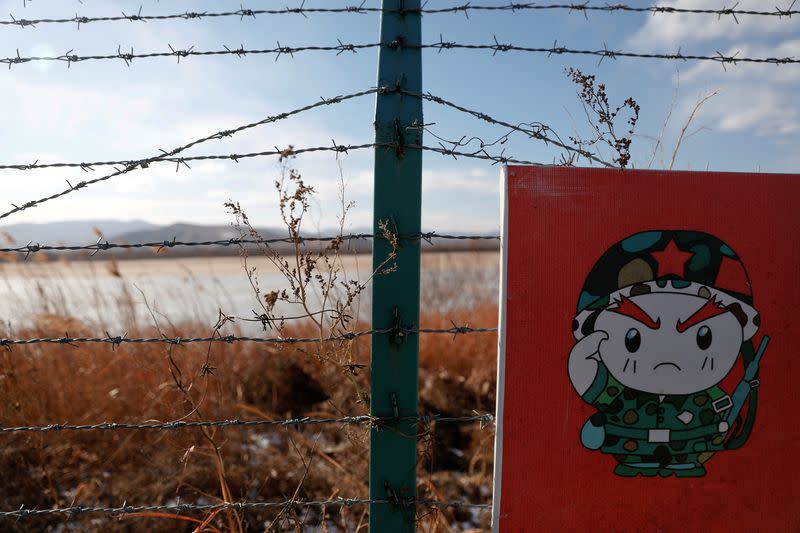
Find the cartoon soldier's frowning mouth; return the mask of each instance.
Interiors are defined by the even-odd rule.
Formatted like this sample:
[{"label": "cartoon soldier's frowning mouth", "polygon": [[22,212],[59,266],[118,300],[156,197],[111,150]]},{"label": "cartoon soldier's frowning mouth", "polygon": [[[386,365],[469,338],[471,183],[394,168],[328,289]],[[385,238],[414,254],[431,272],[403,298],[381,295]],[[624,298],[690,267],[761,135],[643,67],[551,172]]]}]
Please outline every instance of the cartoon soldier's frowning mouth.
[{"label": "cartoon soldier's frowning mouth", "polygon": [[[704,463],[716,452],[741,446],[749,435],[755,416],[758,365],[769,338],[765,336],[756,352],[751,341],[760,326],[760,317],[753,304],[750,282],[741,260],[729,246],[712,235],[695,231],[645,231],[628,237],[611,248],[597,262],[585,281],[572,327],[576,342],[570,354],[568,367],[570,380],[580,396],[599,410],[580,431],[583,446],[613,455],[619,463],[615,471],[620,476],[653,475],[691,477],[705,475]],[[731,396],[718,386],[731,371],[741,352],[745,368],[744,377]],[[740,416],[746,402],[747,414]]]}]

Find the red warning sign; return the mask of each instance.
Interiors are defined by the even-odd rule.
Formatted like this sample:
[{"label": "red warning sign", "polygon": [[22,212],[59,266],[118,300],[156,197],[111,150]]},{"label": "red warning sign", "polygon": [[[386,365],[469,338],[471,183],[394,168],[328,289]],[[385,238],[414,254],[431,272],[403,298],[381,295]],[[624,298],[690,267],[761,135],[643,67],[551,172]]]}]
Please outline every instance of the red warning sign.
[{"label": "red warning sign", "polygon": [[800,411],[800,374],[795,340],[800,338],[800,223],[800,175],[652,171],[508,166],[505,171],[503,254],[493,530],[502,533],[537,531],[800,531],[799,489],[796,460],[800,453],[800,427],[794,414]]}]

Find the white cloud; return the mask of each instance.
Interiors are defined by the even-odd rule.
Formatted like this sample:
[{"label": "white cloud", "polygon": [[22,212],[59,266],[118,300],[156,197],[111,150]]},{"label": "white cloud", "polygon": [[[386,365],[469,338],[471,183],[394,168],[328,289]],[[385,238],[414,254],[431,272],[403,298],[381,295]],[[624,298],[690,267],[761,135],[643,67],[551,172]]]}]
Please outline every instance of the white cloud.
[{"label": "white cloud", "polygon": [[[9,103],[4,110],[4,121],[14,125],[13,130],[3,128],[4,142],[15,143],[11,146],[27,153],[40,147],[55,152],[52,147],[76,143],[79,139],[85,141],[87,132],[92,131],[106,143],[116,136],[109,131],[109,110],[114,110],[113,118],[126,124],[125,138],[129,138],[138,134],[144,134],[144,130],[138,129],[139,118],[152,114],[156,105],[155,93],[143,87],[129,95],[110,93],[92,85],[81,86],[52,80],[45,84],[31,77],[19,76],[5,80],[0,89],[0,98]],[[89,147],[95,147],[97,143],[87,143]]]},{"label": "white cloud", "polygon": [[423,191],[427,193],[440,192],[475,192],[495,195],[499,193],[499,181],[500,171],[496,168],[489,169],[485,168],[474,168],[462,170],[453,169],[443,170],[423,170]]},{"label": "white cloud", "polygon": [[500,227],[499,202],[483,206],[479,212],[475,210],[471,213],[452,211],[448,213],[428,210],[423,215],[423,229],[429,231],[435,231],[440,234],[448,232],[465,233],[481,233],[489,231],[496,231]]},{"label": "white cloud", "polygon": [[[178,100],[166,106],[159,87],[133,81],[121,92],[109,91],[79,78],[72,79],[56,76],[47,85],[33,76],[12,77],[0,87],[0,97],[13,103],[4,110],[4,118],[15,127],[0,129],[0,144],[4,149],[3,163],[19,163],[116,159],[135,159],[157,155],[159,147],[169,149],[218,131],[246,124],[283,110],[279,102],[253,102],[251,114],[227,109],[221,106],[194,113],[195,99]],[[238,164],[229,160],[193,161],[188,168],[162,163],[119,176],[15,215],[12,220],[28,222],[124,215],[134,204],[138,210],[135,216],[161,222],[207,219],[209,223],[224,217],[220,199],[235,198],[256,207],[274,204],[275,194],[273,184],[279,173],[276,156],[241,160]],[[268,151],[293,145],[297,148],[331,145],[332,137],[340,144],[355,143],[352,135],[333,131],[320,122],[327,108],[322,108],[319,113],[256,127],[221,140],[213,140],[187,151],[185,155],[242,153]],[[112,171],[110,167],[97,167],[92,173],[73,168],[30,171],[3,171],[0,201],[20,203],[64,190],[67,180],[73,183],[102,176]],[[334,212],[337,179],[336,154],[321,151],[292,161],[308,180],[321,191],[319,210]],[[346,171],[351,158],[357,166],[370,151],[340,156]],[[228,191],[212,199],[208,197],[207,190]],[[175,205],[166,210],[161,199],[172,198]],[[355,190],[363,188],[365,182],[361,179],[353,183]],[[273,223],[274,216],[258,222],[268,225]]]},{"label": "white cloud", "polygon": [[[786,85],[795,85],[800,82],[800,69],[795,65],[755,64],[751,63],[731,64],[726,64],[724,69],[720,64],[705,61],[696,63],[681,76],[681,80],[693,82],[706,80],[710,77],[726,81],[747,82],[759,81],[764,83]],[[779,58],[796,57],[800,60],[800,39],[791,39],[768,44],[762,43],[744,42],[726,47],[722,52],[726,56],[732,56],[760,58]]]},{"label": "white cloud", "polygon": [[796,105],[791,106],[782,95],[765,88],[755,88],[749,92],[753,103],[743,108],[732,108],[737,102],[738,98],[729,98],[725,95],[710,108],[710,113],[717,116],[721,131],[739,131],[752,130],[761,135],[786,135],[800,133],[800,110]]},{"label": "white cloud", "polygon": [[[800,80],[800,70],[794,65],[759,64],[755,63],[722,64],[709,61],[696,61],[674,79],[680,86],[681,98],[676,107],[678,117],[687,117],[701,95],[717,90],[719,94],[706,102],[697,118],[700,123],[720,132],[750,134],[779,138],[800,133],[800,101],[795,94]],[[684,14],[663,14],[649,17],[629,41],[629,46],[646,51],[662,51],[677,50],[681,45],[684,53],[715,55],[718,51],[726,56],[758,58],[797,58],[800,54],[800,42],[795,21],[785,18],[738,15],[738,23],[730,16],[717,17],[710,15]],[[659,4],[667,7],[720,9],[721,5],[717,0],[672,0]],[[754,0],[743,0],[735,7],[740,10],[772,10],[774,5]]]},{"label": "white cloud", "polygon": [[[741,132],[750,131],[761,136],[782,136],[800,133],[800,101],[797,97],[796,91],[800,78],[800,71],[792,65],[751,64],[727,65],[724,71],[719,64],[704,63],[695,65],[682,75],[680,79],[693,88],[702,86],[719,89],[720,93],[706,103],[702,116],[713,121],[719,130],[725,132]],[[746,44],[728,49],[723,53],[732,55],[738,50],[741,56],[758,57],[788,57],[800,49],[800,40],[795,39],[770,46],[759,44]],[[684,100],[684,108],[694,104],[691,100]]]},{"label": "white cloud", "polygon": [[[728,14],[718,18],[713,15],[700,15],[688,13],[671,13],[669,14],[656,14],[647,18],[645,23],[629,41],[632,44],[648,50],[666,46],[676,50],[680,45],[718,40],[739,40],[743,38],[762,37],[772,37],[797,34],[796,22],[788,18],[779,19],[767,16],[737,15],[736,19]],[[719,9],[723,7],[721,0],[666,0],[657,4],[664,7],[704,9]],[[740,0],[736,5],[738,10],[774,10],[773,4],[759,0]]]},{"label": "white cloud", "polygon": [[[35,63],[15,65],[0,84],[0,99],[8,103],[3,110],[3,124],[13,124],[13,128],[0,128],[3,163],[137,159],[157,154],[159,148],[169,149],[218,131],[234,128],[309,103],[298,99],[292,84],[319,85],[319,94],[347,93],[343,86],[352,80],[328,80],[321,84],[314,69],[301,69],[293,62],[253,56],[244,61],[234,59],[184,58],[177,67],[173,58],[134,61],[129,68],[117,60],[78,63],[67,69],[63,63]],[[160,163],[97,184],[9,217],[0,223],[39,222],[93,218],[141,218],[161,223],[181,221],[212,223],[228,221],[221,203],[229,199],[240,201],[256,225],[276,224],[274,180],[281,174],[276,158],[267,157],[233,161],[189,162],[191,169]],[[259,33],[240,34],[241,25],[229,23],[236,33],[219,31],[226,23],[115,23],[82,25],[79,33],[73,25],[54,25],[15,33],[14,47],[19,46],[21,55],[58,55],[72,47],[77,54],[115,53],[118,42],[125,51],[133,44],[136,52],[165,50],[170,41],[176,48],[196,44],[198,49],[217,49],[222,41],[237,46],[239,39],[260,43],[265,35],[278,38],[271,25],[285,25],[284,19],[258,19]],[[210,141],[187,151],[185,155],[244,153],[266,151],[293,145],[297,148],[366,142],[373,138],[374,97],[368,96],[243,131],[230,138]],[[330,229],[340,212],[340,171],[335,153],[323,152],[301,156],[290,162],[315,189],[309,221]],[[0,203],[21,203],[65,190],[66,183],[101,177],[112,170],[108,166],[86,173],[79,169],[56,169],[2,173],[0,185]],[[348,219],[357,227],[372,226],[372,150],[366,149],[339,155],[347,200],[357,202]],[[488,178],[488,189],[482,175],[451,171],[425,173],[425,188],[432,194],[449,190],[484,192],[496,187],[496,178]],[[74,6],[32,3],[24,11],[16,1],[0,1],[0,6],[17,17],[74,16]],[[80,14],[131,11],[132,2],[105,2],[94,10],[77,6]],[[300,40],[317,41],[312,31]],[[269,64],[269,71],[259,71],[262,62]],[[144,6],[144,12],[159,12]]]}]

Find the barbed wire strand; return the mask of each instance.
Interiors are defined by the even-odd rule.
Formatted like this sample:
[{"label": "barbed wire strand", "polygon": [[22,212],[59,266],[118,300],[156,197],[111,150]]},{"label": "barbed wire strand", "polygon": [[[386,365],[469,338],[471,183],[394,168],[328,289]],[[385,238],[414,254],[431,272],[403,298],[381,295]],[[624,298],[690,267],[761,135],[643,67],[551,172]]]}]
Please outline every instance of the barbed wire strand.
[{"label": "barbed wire strand", "polygon": [[[0,248],[0,253],[18,253],[28,255],[41,252],[81,251],[92,251],[92,256],[101,251],[116,249],[136,249],[147,248],[162,249],[180,247],[205,247],[212,246],[227,247],[234,246],[284,243],[289,244],[304,244],[317,242],[352,241],[379,239],[385,239],[385,236],[365,233],[318,237],[300,237],[296,240],[290,237],[280,238],[258,239],[233,238],[225,240],[199,241],[178,241],[174,239],[154,242],[130,243],[117,243],[99,239],[96,243],[84,245],[44,245],[31,242],[23,246]],[[434,231],[415,234],[399,235],[395,236],[401,240],[411,241],[415,240],[424,241],[432,245],[434,239],[451,240],[500,240],[500,235],[462,235],[440,234]]]},{"label": "barbed wire strand", "polygon": [[[258,121],[236,127],[229,130],[223,130],[201,138],[168,151],[161,150],[162,154],[139,160],[133,161],[123,167],[101,177],[78,182],[74,186],[67,180],[68,188],[58,193],[19,205],[12,204],[13,209],[0,214],[0,220],[16,213],[69,194],[93,184],[108,180],[116,176],[123,175],[140,168],[146,168],[153,162],[172,157],[190,148],[209,141],[230,137],[242,131],[266,124],[286,119],[292,116],[317,108],[372,94],[394,92],[394,87],[377,87],[331,98],[323,98],[319,101],[290,111],[267,117]],[[183,162],[179,160],[176,164],[178,169]]]},{"label": "barbed wire strand", "polygon": [[498,155],[493,155],[486,152],[485,148],[480,148],[476,151],[472,152],[468,152],[447,148],[442,145],[438,147],[411,144],[403,146],[408,149],[417,149],[437,153],[441,155],[450,156],[457,160],[460,157],[470,158],[488,161],[492,161],[492,165],[499,164],[515,164],[533,166],[550,166],[535,161],[519,159],[504,155],[504,150]]},{"label": "barbed wire strand", "polygon": [[[278,156],[283,157],[292,156],[315,152],[326,152],[347,153],[352,150],[357,150],[371,148],[400,149],[417,149],[437,152],[443,155],[471,157],[503,163],[510,162],[541,166],[542,163],[505,158],[501,156],[493,156],[487,152],[483,148],[471,153],[449,149],[443,146],[437,147],[431,147],[419,145],[403,145],[399,143],[390,142],[386,143],[368,143],[356,145],[339,145],[304,148],[291,148],[269,151],[246,153],[189,156],[177,158],[163,158],[145,163],[145,168],[151,164],[165,162],[175,162],[178,170],[182,164],[190,169],[188,162],[200,160],[230,160],[237,162],[241,159],[268,156]],[[6,165],[0,169],[30,170],[36,168],[61,167],[74,167],[89,168],[94,165],[109,165],[116,166],[123,164],[134,169],[143,163],[136,161],[110,161],[108,162],[37,164],[39,163]],[[78,189],[124,174],[116,172],[98,179],[78,182],[74,187],[68,180],[68,185],[73,189]],[[6,214],[0,215],[1,219],[14,212],[23,210],[33,206],[24,207],[30,203],[38,204],[62,196],[67,192],[26,203],[20,207],[13,204],[15,209]],[[587,152],[558,143],[558,145],[572,151],[578,152],[582,155]],[[596,160],[606,165],[602,160],[592,157],[591,160]]]},{"label": "barbed wire strand", "polygon": [[[764,57],[760,58],[750,57],[740,57],[738,51],[731,55],[726,55],[718,50],[715,55],[683,54],[680,49],[674,53],[661,53],[631,52],[620,50],[609,49],[604,45],[603,49],[590,50],[586,49],[574,49],[563,46],[559,46],[557,41],[550,47],[533,47],[500,43],[495,35],[493,43],[483,44],[473,44],[445,41],[440,37],[440,42],[415,46],[399,44],[394,47],[445,50],[453,49],[474,50],[489,50],[494,57],[499,53],[512,51],[552,55],[584,55],[600,57],[602,59],[616,59],[620,57],[641,59],[712,61],[723,65],[740,63],[769,64],[781,65],[786,64],[800,64],[800,59],[793,57]],[[391,47],[395,42],[387,44]]]},{"label": "barbed wire strand", "polygon": [[739,9],[736,5],[732,7],[712,8],[685,8],[653,5],[637,7],[619,3],[615,4],[591,5],[587,2],[579,3],[545,4],[527,3],[510,3],[503,5],[474,5],[467,3],[461,5],[442,8],[429,8],[385,9],[378,7],[365,7],[363,2],[359,5],[354,5],[335,8],[305,8],[303,3],[297,8],[286,7],[282,9],[249,9],[242,7],[238,10],[218,11],[187,11],[176,13],[149,15],[142,13],[142,8],[136,13],[111,16],[83,16],[76,13],[74,17],[58,18],[51,17],[31,19],[19,18],[10,15],[10,20],[0,20],[0,25],[13,26],[24,28],[45,24],[74,23],[79,30],[81,25],[97,22],[113,22],[117,21],[138,22],[173,20],[189,20],[193,21],[216,18],[237,18],[241,21],[263,15],[287,15],[296,14],[306,17],[313,14],[360,14],[390,12],[405,14],[455,14],[462,13],[469,17],[469,12],[509,12],[559,10],[575,13],[603,12],[607,13],[620,12],[638,13],[715,15],[719,18],[730,16],[738,23],[738,17],[745,15],[790,18],[800,12],[793,9],[795,1],[786,9],[763,10]]},{"label": "barbed wire strand", "polygon": [[[286,157],[316,152],[326,152],[346,153],[352,150],[356,150],[375,147],[375,143],[370,143],[355,145],[338,145],[334,140],[333,145],[301,148],[289,147],[282,149],[277,147],[273,150],[254,152],[222,154],[218,154],[160,158],[148,164],[165,163],[175,163],[177,169],[189,162],[212,160],[230,160],[235,162],[244,159],[273,156]],[[139,164],[138,160],[115,160],[84,162],[66,162],[40,163],[38,161],[28,164],[21,163],[0,165],[0,170],[28,170],[52,168],[80,168],[86,170],[92,170],[96,167],[103,166],[126,166]]]},{"label": "barbed wire strand", "polygon": [[340,42],[336,45],[327,46],[321,45],[291,46],[282,46],[279,41],[275,48],[245,49],[242,45],[238,48],[230,48],[224,45],[222,50],[195,50],[194,46],[176,49],[172,45],[168,44],[169,51],[136,53],[131,47],[131,52],[123,52],[119,46],[116,53],[84,55],[74,54],[74,48],[58,56],[20,56],[17,49],[17,55],[0,59],[0,64],[7,64],[9,69],[14,65],[32,62],[65,62],[69,66],[74,63],[89,61],[119,60],[129,66],[134,59],[142,59],[176,57],[179,63],[181,58],[197,56],[231,56],[244,57],[248,55],[275,55],[276,62],[282,55],[292,56],[296,53],[307,52],[335,52],[338,56],[345,52],[355,53],[359,50],[376,48],[380,47],[382,43],[348,44]]},{"label": "barbed wire strand", "polygon": [[[568,145],[559,139],[547,134],[554,131],[548,126],[539,122],[527,124],[512,124],[492,117],[485,113],[467,108],[429,92],[421,93],[401,89],[399,92],[406,95],[416,97],[447,107],[451,108],[479,119],[491,124],[502,126],[530,137],[561,148],[608,167],[615,167],[610,163],[606,162],[591,152]],[[528,128],[522,126],[529,126]]]},{"label": "barbed wire strand", "polygon": [[[348,146],[336,145],[332,147],[318,147],[306,149],[289,149],[282,151],[284,155],[296,155],[302,152],[321,151],[333,151],[339,153],[345,153],[350,149],[360,149],[373,147],[396,150],[414,149],[433,152],[455,158],[462,157],[490,161],[494,164],[516,164],[538,166],[547,166],[542,163],[505,156],[505,149],[498,155],[489,154],[484,147],[472,152],[448,148],[443,145],[436,147],[412,144],[404,144],[396,142],[387,143],[369,143],[361,145]],[[123,175],[140,168],[146,168],[155,161],[163,160],[185,149],[190,145],[185,146],[166,153],[163,157],[159,156],[132,162],[123,168],[98,178],[79,182],[74,185],[67,180],[68,188],[60,192],[19,205],[12,203],[13,209],[0,214],[0,219],[64,196],[91,185],[108,180],[117,176]],[[195,158],[212,159],[231,159],[231,155],[199,156]],[[178,158],[177,168],[182,164],[188,167],[186,161],[190,157]],[[278,155],[275,151],[270,151],[251,155]],[[213,136],[205,139],[218,138]],[[191,145],[197,145],[197,140]],[[240,158],[238,153],[233,155]],[[385,91],[391,92],[392,88]]]},{"label": "barbed wire strand", "polygon": [[185,421],[128,423],[104,422],[93,424],[51,424],[40,426],[34,426],[0,427],[0,433],[84,431],[145,430],[173,430],[204,427],[293,427],[297,429],[307,426],[328,425],[368,425],[380,427],[382,422],[403,421],[412,421],[424,423],[462,423],[481,422],[481,428],[494,422],[494,417],[490,413],[470,416],[454,417],[448,417],[437,415],[425,415],[413,417],[379,417],[367,415],[333,418],[301,418],[277,420],[247,420],[233,419],[213,421]]},{"label": "barbed wire strand", "polygon": [[10,518],[21,519],[35,516],[52,515],[69,515],[99,514],[120,515],[166,511],[179,513],[195,511],[201,511],[205,512],[223,510],[233,510],[237,511],[297,507],[348,507],[371,504],[402,506],[423,506],[439,508],[460,508],[480,510],[491,510],[491,504],[478,504],[460,501],[424,500],[337,498],[325,500],[306,500],[298,499],[270,502],[226,502],[214,504],[174,504],[133,506],[124,504],[119,507],[99,507],[79,505],[74,505],[69,507],[46,509],[29,509],[22,507],[12,511],[0,511],[0,518]]},{"label": "barbed wire strand", "polygon": [[[412,144],[408,145],[392,142],[386,143],[368,143],[357,145],[339,145],[304,148],[289,148],[281,150],[236,154],[189,156],[177,158],[164,158],[145,162],[145,168],[154,163],[167,162],[175,162],[177,170],[182,165],[191,168],[186,162],[201,160],[231,160],[237,163],[239,159],[269,156],[291,156],[314,152],[326,152],[347,153],[351,150],[357,150],[369,148],[402,149],[415,149],[435,152],[446,156],[474,158],[505,164],[511,163],[538,166],[548,166],[538,162],[505,157],[504,152],[498,155],[489,154],[483,146],[471,153],[445,147],[442,143],[439,147],[434,147]],[[47,201],[53,200],[80,188],[110,179],[136,169],[141,163],[137,161],[119,161],[118,163],[128,163],[125,171],[118,171],[94,180],[82,181],[73,186],[68,180],[67,183],[71,188],[60,193],[26,203],[20,206],[12,204],[15,208],[1,215],[0,219]],[[5,165],[5,169],[29,170],[35,168],[45,168],[55,166],[65,166],[80,167],[82,163],[62,163],[44,164],[33,163],[28,165],[23,164]],[[583,150],[572,148],[560,142],[547,139],[548,142],[584,156],[605,166],[613,166]],[[83,163],[85,165],[105,164],[114,162],[100,162],[98,163]],[[453,143],[457,146],[465,146],[458,143]],[[519,128],[523,132],[527,131],[523,128]],[[525,135],[532,136],[528,131]]]},{"label": "barbed wire strand", "polygon": [[557,41],[550,47],[535,47],[501,43],[495,38],[495,43],[462,43],[440,39],[439,42],[417,45],[406,44],[396,40],[384,43],[347,44],[340,41],[338,45],[322,46],[317,45],[299,46],[284,46],[279,43],[277,47],[261,49],[228,48],[226,45],[223,50],[195,50],[193,46],[178,50],[169,45],[170,51],[137,53],[133,52],[124,52],[118,47],[117,52],[112,54],[78,55],[72,50],[57,56],[20,56],[18,49],[16,56],[0,58],[0,64],[7,64],[9,69],[14,65],[38,61],[57,62],[65,62],[69,66],[74,63],[96,60],[121,60],[129,66],[134,59],[172,57],[183,58],[193,56],[231,56],[244,57],[248,55],[275,54],[277,60],[282,55],[292,56],[296,53],[312,51],[321,51],[334,52],[339,55],[346,51],[354,53],[358,50],[379,48],[383,46],[393,49],[433,49],[438,51],[455,49],[492,51],[493,57],[499,53],[512,51],[552,55],[584,55],[600,57],[601,59],[616,59],[620,57],[642,59],[711,61],[723,64],[749,63],[782,65],[800,63],[800,59],[792,57],[740,57],[738,52],[727,56],[718,50],[714,55],[692,54],[683,54],[680,49],[675,53],[645,52],[632,52],[605,48],[592,50],[588,49],[576,49],[558,45]]},{"label": "barbed wire strand", "polygon": [[[773,11],[763,10],[756,10],[738,9],[738,3],[732,7],[712,8],[687,8],[653,5],[636,7],[621,3],[608,3],[601,5],[590,5],[588,1],[580,3],[538,4],[533,2],[523,3],[510,3],[502,5],[474,5],[469,2],[461,5],[442,8],[428,8],[424,7],[419,10],[422,14],[468,13],[472,11],[506,11],[514,13],[521,11],[565,10],[571,13],[604,12],[610,13],[615,12],[648,13],[655,14],[694,14],[725,16],[730,16],[734,18],[741,15],[770,16],[781,18],[785,17],[790,18],[796,14],[800,14],[799,10],[793,10],[796,0],[793,0],[789,7],[783,10],[777,7]],[[415,11],[410,9],[404,11]]]},{"label": "barbed wire strand", "polygon": [[365,336],[380,334],[447,334],[458,335],[462,334],[496,332],[498,328],[476,328],[455,325],[445,329],[402,327],[387,328],[356,331],[321,338],[277,337],[260,337],[229,335],[222,335],[207,337],[170,337],[130,338],[124,335],[95,337],[30,338],[26,339],[12,338],[0,338],[0,347],[10,348],[17,345],[47,344],[74,345],[81,343],[102,343],[117,346],[125,344],[161,344],[182,345],[196,343],[208,343],[212,342],[221,343],[247,342],[273,344],[292,344],[349,341]]},{"label": "barbed wire strand", "polygon": [[[613,168],[615,166],[603,160],[591,152],[565,144],[553,131],[549,126],[539,122],[524,124],[514,124],[494,118],[485,113],[470,109],[431,93],[419,93],[396,88],[396,92],[405,95],[420,98],[467,114],[491,124],[505,127],[512,131],[521,133],[530,138],[536,139],[574,153],[591,161]],[[284,157],[306,153],[327,151],[341,153],[382,145],[372,143],[353,145],[339,145],[333,140],[333,145],[308,148],[292,148],[281,149],[276,146],[274,151],[266,151],[236,154],[187,156],[163,158],[153,163],[168,162],[180,165],[191,161],[214,160],[232,160],[237,162],[241,159],[268,156]],[[31,163],[20,163],[0,165],[0,170],[29,170],[49,168],[75,168],[90,169],[97,166],[111,166],[136,164],[136,160],[122,160],[83,162],[64,162],[42,163],[37,162]],[[381,144],[390,148],[397,147],[390,144]]]}]

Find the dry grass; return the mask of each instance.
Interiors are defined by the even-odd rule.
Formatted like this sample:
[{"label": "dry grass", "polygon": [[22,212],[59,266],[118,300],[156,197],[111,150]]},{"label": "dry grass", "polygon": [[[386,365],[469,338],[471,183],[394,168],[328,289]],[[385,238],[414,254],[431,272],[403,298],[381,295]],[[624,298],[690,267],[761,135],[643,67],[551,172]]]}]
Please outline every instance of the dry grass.
[{"label": "dry grass", "polygon": [[[203,432],[197,429],[2,434],[0,497],[2,509],[59,507],[74,504],[110,506],[184,502],[211,503],[246,499],[264,501],[298,498],[367,497],[368,435],[367,428],[314,426],[306,429],[227,428]],[[366,414],[369,408],[358,399],[357,387],[368,390],[368,366],[349,380],[339,366],[326,363],[315,347],[219,343],[212,346],[123,345],[113,350],[107,345],[33,345],[0,351],[0,422],[2,426],[113,422],[342,416]],[[180,517],[155,514],[112,518],[87,516],[69,522],[62,516],[0,522],[1,531],[351,531],[366,523],[366,508],[326,509],[324,520],[316,510],[261,511]],[[492,334],[462,335],[429,335],[421,337],[420,412],[453,415],[494,411],[496,339]],[[493,431],[472,425],[443,425],[420,429],[419,497],[490,502]],[[423,288],[423,327],[451,327],[451,319],[460,325],[491,326],[497,322],[493,287],[484,287],[492,281],[458,269],[456,257],[447,283],[435,275]],[[97,334],[90,327],[67,315],[41,315],[33,329],[12,332],[17,337]],[[421,531],[461,531],[467,525],[487,527],[489,517],[453,510],[427,516],[420,524]],[[361,338],[348,350],[355,364],[369,365],[369,340]],[[192,323],[166,327],[163,332],[169,336],[211,331],[208,324]],[[129,336],[157,336],[156,329],[140,328]],[[472,298],[464,300],[464,287],[474,287]],[[289,333],[302,334],[304,326],[297,326]],[[128,291],[123,298],[137,298]]]}]

